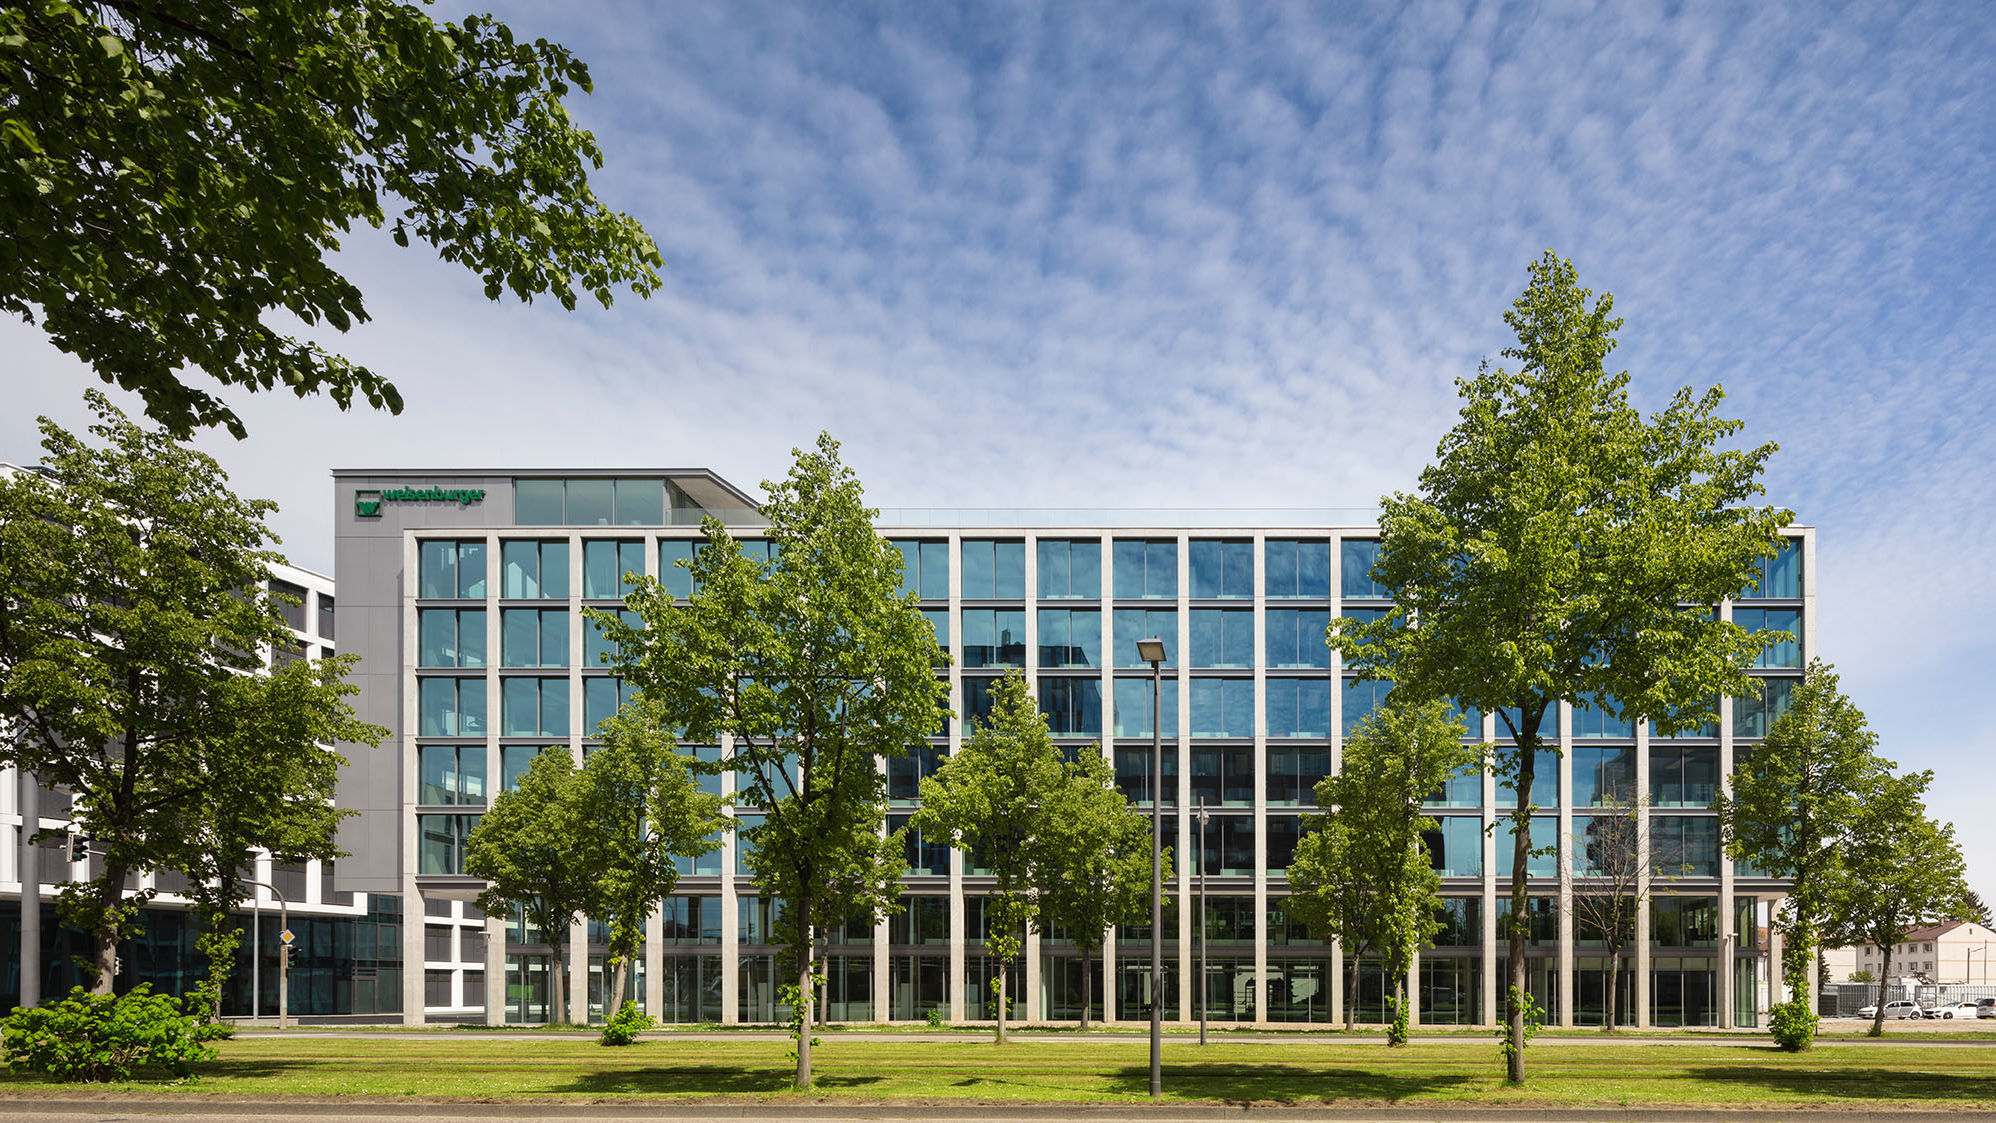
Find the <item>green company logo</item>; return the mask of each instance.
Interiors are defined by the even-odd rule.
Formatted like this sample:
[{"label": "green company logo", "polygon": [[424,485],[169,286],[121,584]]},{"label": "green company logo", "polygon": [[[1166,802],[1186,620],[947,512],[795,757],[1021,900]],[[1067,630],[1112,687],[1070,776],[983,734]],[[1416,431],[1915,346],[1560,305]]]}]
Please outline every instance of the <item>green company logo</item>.
[{"label": "green company logo", "polygon": [[484,489],[455,489],[431,487],[427,488],[400,488],[356,491],[354,496],[355,516],[359,518],[378,518],[383,502],[454,502],[463,507],[483,500],[485,493]]}]

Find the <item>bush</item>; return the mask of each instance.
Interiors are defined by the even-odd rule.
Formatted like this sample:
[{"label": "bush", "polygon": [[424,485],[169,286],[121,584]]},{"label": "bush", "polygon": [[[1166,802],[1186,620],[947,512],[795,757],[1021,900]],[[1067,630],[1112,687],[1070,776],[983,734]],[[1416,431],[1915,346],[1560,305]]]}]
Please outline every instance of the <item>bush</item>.
[{"label": "bush", "polygon": [[656,1023],[652,1018],[641,1011],[635,1001],[626,1000],[614,1016],[603,1027],[600,1043],[606,1046],[623,1046],[633,1044],[641,1033],[654,1027]]},{"label": "bush", "polygon": [[17,1008],[0,1026],[8,1066],[12,1071],[42,1073],[61,1081],[105,1081],[129,1079],[138,1067],[161,1067],[177,1077],[186,1077],[193,1062],[213,1059],[217,1054],[202,1042],[211,1035],[170,996],[152,994],[149,984],[141,983],[123,996],[94,996],[79,985],[67,997],[32,1008]]},{"label": "bush", "polygon": [[1771,1007],[1769,1022],[1771,1034],[1776,1044],[1785,1051],[1798,1052],[1810,1048],[1819,1026],[1819,1017],[1805,999],[1795,999]]}]

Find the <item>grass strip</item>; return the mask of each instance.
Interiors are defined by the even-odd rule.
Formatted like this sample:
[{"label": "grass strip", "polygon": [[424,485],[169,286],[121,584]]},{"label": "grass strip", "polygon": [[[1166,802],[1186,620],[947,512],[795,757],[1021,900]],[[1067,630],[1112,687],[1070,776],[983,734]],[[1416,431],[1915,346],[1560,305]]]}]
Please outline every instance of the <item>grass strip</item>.
[{"label": "grass strip", "polygon": [[[1307,1104],[1362,1103],[1437,1103],[1771,1107],[1818,1104],[1972,1107],[1996,1105],[1996,1049],[1844,1047],[1789,1056],[1769,1048],[1597,1045],[1533,1051],[1528,1087],[1504,1088],[1495,1043],[1445,1043],[1394,1051],[1366,1045],[1256,1043],[1172,1044],[1166,1053],[1165,1080],[1169,1100]],[[794,1097],[784,1042],[651,1040],[619,1050],[584,1041],[526,1037],[483,1041],[413,1037],[392,1039],[248,1039],[221,1043],[222,1055],[190,1083],[137,1081],[91,1088],[156,1096],[165,1090],[194,1096],[428,1098],[481,1100],[784,1099]],[[1001,1048],[985,1041],[915,1042],[825,1040],[814,1053],[818,1097],[872,1101],[1141,1102],[1147,1097],[1147,1047],[1140,1042],[1059,1043],[1025,1039]],[[0,1078],[0,1095],[74,1095],[78,1088],[10,1074]]]}]

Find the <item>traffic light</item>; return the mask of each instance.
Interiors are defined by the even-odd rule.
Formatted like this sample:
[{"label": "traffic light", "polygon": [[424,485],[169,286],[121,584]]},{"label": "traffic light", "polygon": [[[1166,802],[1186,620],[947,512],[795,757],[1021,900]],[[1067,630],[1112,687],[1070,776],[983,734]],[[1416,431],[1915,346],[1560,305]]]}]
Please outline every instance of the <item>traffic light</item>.
[{"label": "traffic light", "polygon": [[90,836],[80,833],[73,833],[68,836],[67,858],[72,863],[84,861],[88,856],[88,846],[91,840]]}]

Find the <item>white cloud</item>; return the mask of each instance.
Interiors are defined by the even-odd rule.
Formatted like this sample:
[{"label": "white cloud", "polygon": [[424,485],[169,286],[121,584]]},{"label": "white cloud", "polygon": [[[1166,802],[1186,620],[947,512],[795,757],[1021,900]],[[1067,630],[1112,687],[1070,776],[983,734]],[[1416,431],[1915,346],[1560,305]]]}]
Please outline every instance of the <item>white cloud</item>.
[{"label": "white cloud", "polygon": [[[1678,385],[1724,382],[1750,441],[1780,440],[1769,491],[1821,528],[1822,647],[1909,763],[1961,767],[1985,724],[1958,701],[1987,691],[1979,644],[1992,627],[1996,433],[1985,388],[1996,311],[1992,24],[1946,8],[1413,5],[1388,18],[1307,5],[800,8],[694,4],[511,7],[519,31],[565,41],[591,63],[598,93],[577,106],[610,155],[598,190],[648,223],[670,264],[660,295],[606,312],[486,305],[472,279],[363,235],[346,256],[378,319],[338,344],[396,379],[411,402],[406,418],[336,414],[325,401],[253,400],[249,443],[208,440],[251,486],[284,500],[286,535],[306,561],[327,564],[326,469],[335,464],[704,464],[747,485],[783,471],[786,449],[832,429],[883,506],[1357,506],[1410,483],[1454,413],[1452,382],[1506,343],[1500,316],[1539,250],[1556,247],[1628,318],[1619,358],[1652,405]],[[0,421],[0,456],[29,457],[34,411],[77,417],[81,381],[25,327],[0,328],[10,409]]]}]

